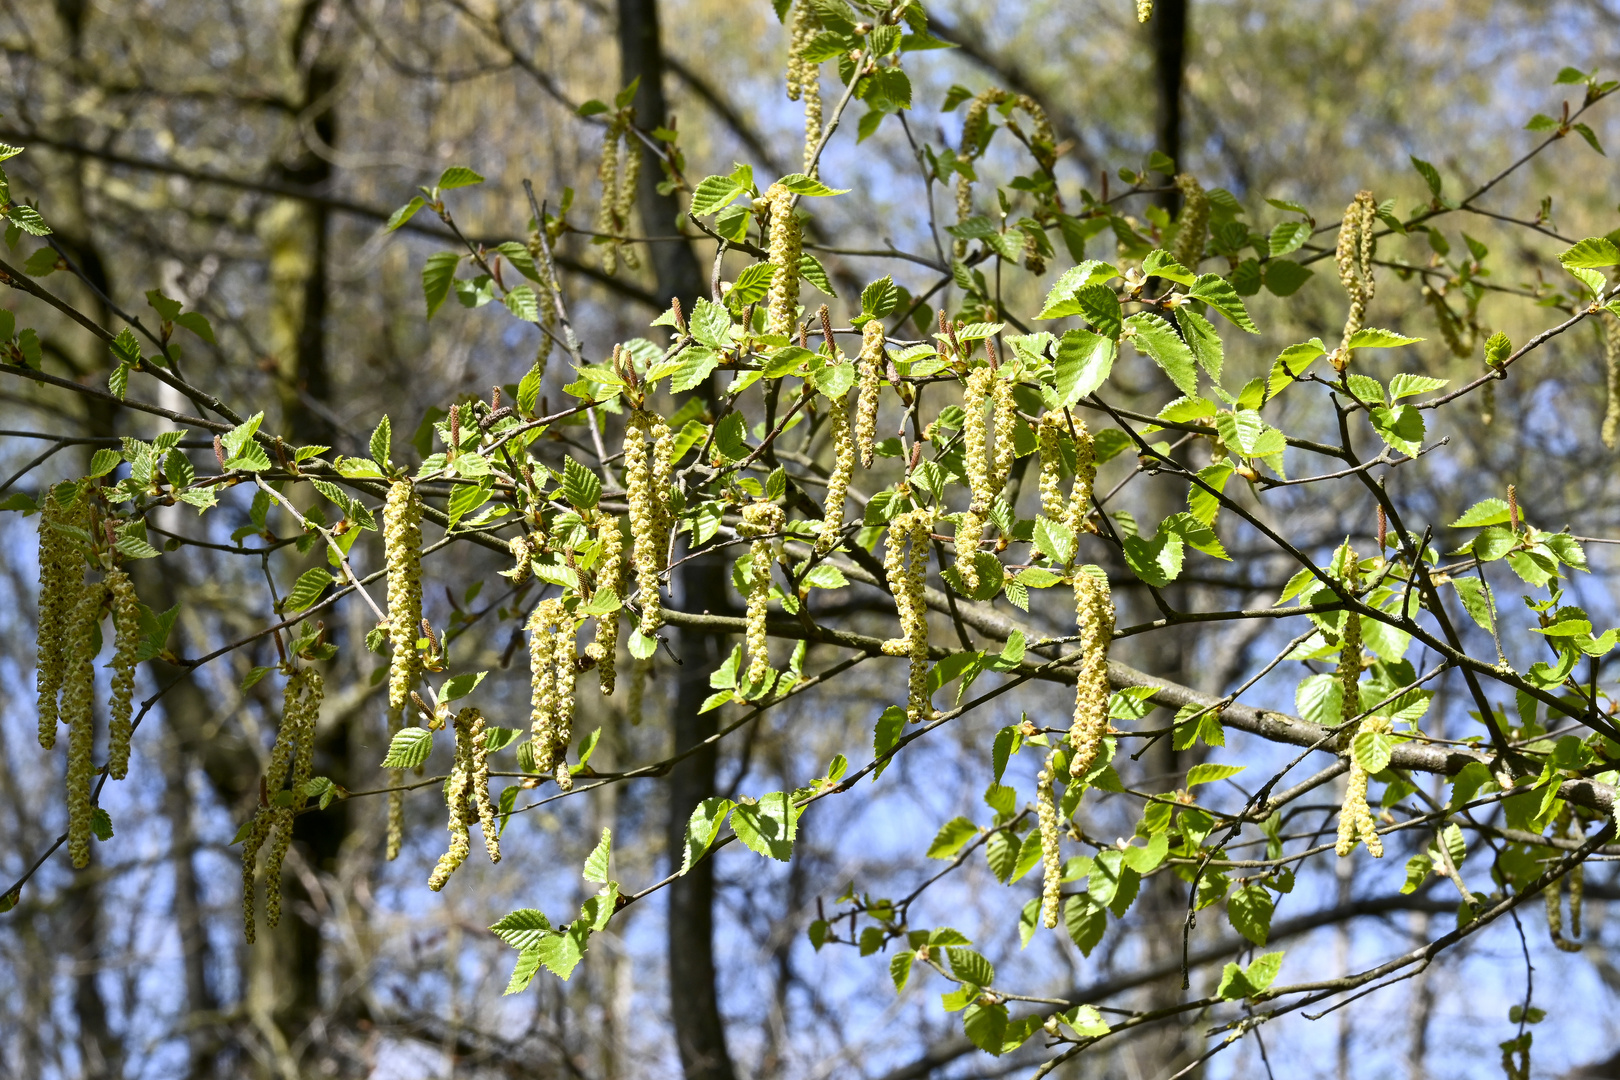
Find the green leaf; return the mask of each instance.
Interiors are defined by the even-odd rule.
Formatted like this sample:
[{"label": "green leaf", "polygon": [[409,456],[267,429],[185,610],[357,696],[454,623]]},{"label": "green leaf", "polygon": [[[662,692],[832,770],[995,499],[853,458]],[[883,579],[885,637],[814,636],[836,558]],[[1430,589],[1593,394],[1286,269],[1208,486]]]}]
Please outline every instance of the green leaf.
[{"label": "green leaf", "polygon": [[1473,577],[1457,577],[1452,582],[1465,609],[1474,622],[1487,632],[1495,630],[1495,613],[1493,597],[1482,581]]},{"label": "green leaf", "polygon": [[1448,384],[1449,380],[1404,373],[1394,375],[1389,384],[1389,397],[1391,401],[1440,389]]},{"label": "green leaf", "polygon": [[3,211],[14,226],[31,235],[38,236],[50,235],[52,231],[41,216],[33,207],[19,203],[14,203]]},{"label": "green leaf", "polygon": [[950,859],[970,840],[978,834],[978,828],[969,818],[959,816],[947,822],[939,831],[927,851],[926,857],[936,859]]},{"label": "green leaf", "polygon": [[95,479],[107,475],[120,466],[123,460],[122,455],[116,450],[108,448],[97,449],[92,457],[89,471],[87,475],[87,479]]},{"label": "green leaf", "polygon": [[508,291],[502,299],[504,305],[514,317],[526,322],[539,323],[539,308],[538,299],[532,288],[525,283]]},{"label": "green leaf", "polygon": [[1057,566],[1064,566],[1075,556],[1076,542],[1073,532],[1065,524],[1042,517],[1038,517],[1034,527],[1033,540],[1036,548]]},{"label": "green leaf", "polygon": [[1274,900],[1270,892],[1261,885],[1251,884],[1235,892],[1228,900],[1228,917],[1233,927],[1256,946],[1264,946],[1267,941],[1274,909]]},{"label": "green leaf", "polygon": [[796,833],[797,811],[786,792],[776,792],[763,796],[756,804],[738,804],[732,812],[732,827],[738,838],[743,844],[760,855],[786,862],[790,858]]},{"label": "green leaf", "polygon": [[391,433],[391,422],[389,416],[384,414],[379,421],[369,439],[369,452],[372,459],[380,469],[387,471],[390,463]]},{"label": "green leaf", "polygon": [[423,289],[427,308],[427,316],[430,320],[448,296],[461,256],[453,252],[441,252],[428,256],[422,272]]},{"label": "green leaf", "polygon": [[604,827],[599,841],[584,863],[582,874],[585,880],[597,883],[607,883],[611,848],[611,829]]},{"label": "green leaf", "polygon": [[408,222],[425,204],[425,200],[420,196],[416,196],[392,213],[387,220],[384,228],[384,232],[393,232]]},{"label": "green leaf", "polygon": [[1087,958],[1094,947],[1100,942],[1106,929],[1107,917],[1106,908],[1088,893],[1071,896],[1064,904],[1064,925],[1071,939]]},{"label": "green leaf", "polygon": [[104,842],[113,838],[114,833],[110,816],[106,810],[98,806],[93,809],[91,819],[91,831],[98,841]]},{"label": "green leaf", "polygon": [[1442,188],[1441,178],[1432,164],[1415,156],[1409,156],[1412,164],[1422,176],[1434,198],[1439,198]]},{"label": "green leaf", "polygon": [[726,206],[746,190],[731,177],[727,176],[712,175],[701,180],[694,190],[689,211],[696,216],[707,216],[715,213]]},{"label": "green leaf", "polygon": [[382,763],[383,768],[414,768],[425,763],[432,749],[433,733],[427,729],[409,725],[393,735],[388,753]]},{"label": "green leaf", "polygon": [[444,170],[436,186],[441,190],[449,190],[483,183],[485,178],[470,168],[463,166],[453,166]]},{"label": "green leaf", "polygon": [[443,685],[438,696],[440,702],[454,701],[469,695],[483,680],[488,675],[487,671],[465,673],[451,677]]},{"label": "green leaf", "polygon": [[1426,339],[1404,336],[1388,330],[1373,328],[1363,328],[1355,332],[1351,337],[1349,344],[1350,349],[1363,348],[1387,348],[1398,347],[1420,342]]},{"label": "green leaf", "polygon": [[818,180],[801,173],[793,173],[782,177],[777,183],[798,195],[813,197],[833,196],[846,193],[851,189],[832,189]]},{"label": "green leaf", "polygon": [[518,909],[507,914],[489,928],[501,941],[513,948],[523,950],[532,947],[553,930],[548,918],[541,912],[535,909]]},{"label": "green leaf", "polygon": [[1509,523],[1509,509],[1505,501],[1497,498],[1488,498],[1474,504],[1450,525],[1451,528],[1470,528]]},{"label": "green leaf", "polygon": [[1224,349],[1220,337],[1211,323],[1197,312],[1188,307],[1181,307],[1175,313],[1176,322],[1193,355],[1214,384],[1219,385],[1224,361]]},{"label": "green leaf", "polygon": [[1123,542],[1123,551],[1127,564],[1142,581],[1154,587],[1162,587],[1180,576],[1184,557],[1184,542],[1180,535],[1170,530],[1160,530],[1150,540],[1138,536],[1127,536]]},{"label": "green leaf", "polygon": [[1070,407],[1086,396],[1096,391],[1109,377],[1116,352],[1115,340],[1083,330],[1071,330],[1064,334],[1057,344],[1055,366],[1058,407]]},{"label": "green leaf", "polygon": [[1180,391],[1189,396],[1197,396],[1197,377],[1194,359],[1189,349],[1169,323],[1159,316],[1148,313],[1139,313],[1126,320],[1124,325],[1129,330],[1131,343],[1161,367]]},{"label": "green leaf", "polygon": [[948,960],[953,974],[964,982],[983,988],[993,985],[995,974],[993,966],[983,955],[972,949],[957,947],[947,949]]},{"label": "green leaf", "polygon": [[1425,428],[1421,412],[1412,405],[1401,405],[1396,407],[1376,406],[1370,411],[1369,418],[1373,427],[1386,444],[1399,452],[1414,457],[1421,451]]},{"label": "green leaf", "polygon": [[295,613],[303,611],[315,603],[323,592],[333,581],[332,575],[325,568],[315,567],[302,573],[285,599],[283,610],[288,613]]},{"label": "green leaf", "polygon": [[837,294],[823,265],[814,256],[807,253],[802,253],[799,261],[800,275],[802,279],[810,284],[827,296],[836,298]]},{"label": "green leaf", "polygon": [[1560,263],[1568,269],[1584,268],[1597,269],[1620,265],[1620,247],[1612,240],[1602,237],[1595,237],[1581,240],[1558,256]]},{"label": "green leaf", "polygon": [[1314,275],[1314,271],[1293,260],[1274,258],[1265,263],[1263,282],[1266,289],[1279,297],[1292,296]]},{"label": "green leaf", "polygon": [[1187,787],[1190,788],[1201,784],[1223,780],[1245,770],[1246,766],[1229,765],[1212,763],[1202,763],[1193,766],[1187,773]]},{"label": "green leaf", "polygon": [[1144,256],[1142,269],[1143,275],[1151,277],[1156,276],[1186,286],[1192,286],[1197,279],[1193,272],[1183,266],[1168,252],[1162,249],[1155,249]]},{"label": "green leaf", "polygon": [[1352,742],[1352,752],[1357,763],[1365,771],[1370,774],[1381,772],[1388,767],[1394,746],[1394,741],[1389,734],[1375,731],[1362,731],[1355,736]]},{"label": "green leaf", "polygon": [[766,297],[774,271],[773,265],[768,262],[754,264],[744,269],[726,295],[726,301],[738,310],[744,305],[762,300]]},{"label": "green leaf", "polygon": [[1259,333],[1242,300],[1231,283],[1218,275],[1206,274],[1199,276],[1188,291],[1188,296],[1204,302],[1241,329],[1254,334]]},{"label": "green leaf", "polygon": [[995,1056],[1000,1056],[1003,1052],[1008,1021],[1008,1009],[1003,1003],[984,1006],[973,1004],[967,1007],[963,1015],[964,1031],[970,1041],[984,1051]]},{"label": "green leaf", "polygon": [[1311,234],[1311,228],[1308,222],[1291,220],[1282,222],[1274,226],[1269,236],[1268,245],[1269,255],[1273,258],[1288,254],[1302,247]]},{"label": "green leaf", "polygon": [[590,510],[597,506],[602,490],[601,481],[593,472],[570,457],[565,459],[562,482],[560,489],[565,499],[578,510]]},{"label": "green leaf", "polygon": [[1113,339],[1119,337],[1123,323],[1122,309],[1118,297],[1112,288],[1101,284],[1085,285],[1075,291],[1074,298],[1081,315],[1105,337]]},{"label": "green leaf", "polygon": [[719,830],[735,805],[731,800],[718,797],[711,797],[701,801],[691,814],[686,832],[680,873],[684,875],[708,850]]},{"label": "green leaf", "polygon": [[1296,708],[1300,716],[1307,721],[1324,726],[1335,726],[1342,722],[1343,687],[1337,675],[1332,673],[1321,673],[1308,676],[1301,681],[1296,691]]}]

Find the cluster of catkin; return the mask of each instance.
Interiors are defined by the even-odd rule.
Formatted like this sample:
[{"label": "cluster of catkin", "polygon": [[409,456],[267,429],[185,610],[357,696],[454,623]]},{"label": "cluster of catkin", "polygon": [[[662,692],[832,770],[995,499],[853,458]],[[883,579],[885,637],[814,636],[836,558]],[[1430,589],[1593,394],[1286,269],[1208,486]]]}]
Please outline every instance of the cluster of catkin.
[{"label": "cluster of catkin", "polygon": [[1203,259],[1208,228],[1210,205],[1208,197],[1197,178],[1191,174],[1183,172],[1176,175],[1174,182],[1184,199],[1179,228],[1172,251],[1175,260],[1184,267],[1194,271]]},{"label": "cluster of catkin", "polygon": [[[598,560],[595,575],[595,590],[610,590],[616,598],[622,599],[622,582],[624,565],[622,534],[618,517],[604,514],[595,522],[595,532],[599,546]],[[585,647],[585,656],[595,663],[601,694],[611,696],[615,690],[618,631],[618,610],[596,616],[595,639]]]},{"label": "cluster of catkin", "polygon": [[889,523],[886,542],[885,565],[887,583],[895,601],[903,636],[884,641],[882,651],[887,655],[908,657],[910,662],[907,713],[908,722],[917,723],[929,718],[931,711],[927,690],[928,652],[928,630],[924,589],[929,560],[933,514],[929,508],[919,508],[896,515]]},{"label": "cluster of catkin", "polygon": [[756,685],[762,683],[770,671],[767,629],[767,612],[772,580],[772,566],[777,555],[771,538],[781,533],[785,525],[785,511],[774,502],[762,500],[743,506],[739,536],[751,538],[745,638],[748,657],[746,683]]},{"label": "cluster of catkin", "polygon": [[[1042,514],[1053,521],[1062,523],[1078,537],[1089,513],[1096,472],[1094,442],[1082,419],[1055,412],[1048,412],[1042,416],[1037,432],[1037,448],[1040,460],[1039,490]],[[1075,453],[1075,476],[1070,494],[1065,498],[1062,487],[1063,459],[1061,448],[1061,437],[1066,427],[1072,425]]]},{"label": "cluster of catkin", "polygon": [[1153,9],[1153,0],[1136,0],[1136,12],[1139,23],[1145,24],[1151,17]]},{"label": "cluster of catkin", "polygon": [[1340,279],[1350,299],[1350,304],[1340,346],[1331,357],[1336,370],[1343,372],[1349,361],[1349,340],[1362,326],[1366,311],[1373,298],[1375,287],[1372,262],[1377,206],[1370,191],[1361,190],[1347,208],[1341,226],[1335,253],[1335,259]]},{"label": "cluster of catkin", "polygon": [[597,231],[613,239],[604,247],[603,270],[610,275],[615,274],[621,256],[626,267],[634,271],[640,267],[634,246],[625,242],[630,230],[630,222],[641,164],[641,146],[630,129],[632,110],[621,110],[609,124],[604,134],[598,175],[603,191],[597,219]]},{"label": "cluster of catkin", "polygon": [[[1354,756],[1352,736],[1345,742],[1352,746],[1345,797],[1339,818],[1335,851],[1341,857],[1349,856],[1358,842],[1364,843],[1372,857],[1381,858],[1384,850],[1367,801],[1368,774]],[[1347,721],[1360,712],[1359,682],[1362,670],[1362,642],[1360,616],[1347,610],[1340,635],[1341,643],[1337,675],[1340,685],[1343,717]],[[1361,719],[1353,734],[1389,732],[1392,723],[1389,717],[1369,716]],[[1353,594],[1358,584],[1358,571],[1355,553],[1346,549],[1345,580],[1347,589]]]},{"label": "cluster of catkin", "polygon": [[663,623],[660,577],[668,568],[667,539],[672,517],[669,492],[673,477],[673,434],[661,416],[636,408],[626,423],[623,458],[632,540],[632,564],[636,577],[641,633],[651,636]]},{"label": "cluster of catkin", "polygon": [[806,59],[805,53],[820,28],[819,22],[808,0],[801,0],[792,7],[790,28],[790,38],[786,77],[787,96],[789,100],[803,100],[805,108],[805,129],[803,159],[804,172],[816,176],[816,153],[822,138],[823,101],[821,96],[819,64]]},{"label": "cluster of catkin", "polygon": [[[989,108],[1009,102],[1029,115],[1033,130],[1027,141],[1038,165],[1049,173],[1055,164],[1055,138],[1049,119],[1040,104],[1027,94],[1014,95],[1005,90],[992,87],[980,92],[969,103],[965,113],[958,159],[969,166],[985,152],[990,138]],[[967,174],[959,173],[956,180],[955,199],[958,225],[972,217],[972,194],[973,180]],[[968,240],[959,238],[953,243],[953,256],[958,259],[965,258]],[[1008,127],[1016,129],[1015,122],[1009,118]]]},{"label": "cluster of catkin", "polygon": [[575,638],[577,627],[575,617],[566,610],[562,599],[554,598],[539,601],[528,620],[531,682],[531,726],[532,748],[536,771],[543,775],[551,772],[561,792],[572,791],[572,778],[565,760],[566,751],[571,740],[575,700],[574,689],[578,669]]},{"label": "cluster of catkin", "polygon": [[[556,297],[557,285],[554,266],[550,257],[550,244],[554,244],[558,235],[549,227],[537,222],[537,229],[531,233],[527,248],[538,279],[536,292],[540,326],[542,331],[535,362],[543,369],[553,351],[559,319]],[[543,226],[546,234],[543,243],[541,232]]]},{"label": "cluster of catkin", "polygon": [[283,669],[287,676],[280,725],[263,780],[263,798],[243,840],[242,867],[242,895],[245,938],[251,944],[256,937],[255,886],[258,856],[268,841],[269,851],[265,861],[266,898],[265,903],[266,922],[271,928],[278,926],[281,912],[281,870],[291,839],[296,813],[306,798],[303,788],[312,771],[314,739],[325,683],[316,671],[289,662]]},{"label": "cluster of catkin", "polygon": [[762,197],[769,219],[769,260],[772,267],[772,276],[767,299],[767,315],[766,334],[792,339],[798,315],[801,245],[801,227],[795,216],[793,192],[780,184],[772,184]]},{"label": "cluster of catkin", "polygon": [[1074,593],[1080,658],[1076,668],[1076,699],[1070,733],[1070,776],[1084,778],[1095,760],[1109,724],[1108,654],[1115,623],[1115,613],[1106,576],[1099,568],[1087,566],[1079,569],[1074,576]]},{"label": "cluster of catkin", "polygon": [[1057,925],[1062,875],[1059,820],[1055,787],[1059,752],[1054,748],[1048,752],[1037,778],[1037,804],[1039,833],[1042,851],[1043,881],[1041,914],[1043,926],[1050,929]]},{"label": "cluster of catkin", "polygon": [[101,582],[84,582],[85,562],[76,536],[91,524],[88,501],[78,493],[65,507],[52,491],[42,508],[39,535],[40,611],[36,676],[39,742],[45,750],[55,747],[58,723],[67,723],[69,734],[66,775],[66,800],[69,813],[68,848],[75,869],[88,865],[93,813],[95,658],[104,608],[111,607],[115,642],[109,707],[108,776],[116,781],[127,776],[133,730],[133,684],[140,633],[140,609],[132,581],[122,569],[113,566]]},{"label": "cluster of catkin", "polygon": [[[1014,426],[1017,422],[1017,410],[1011,383],[992,365],[973,369],[967,378],[964,395],[963,445],[965,467],[971,499],[958,527],[955,546],[957,574],[968,592],[975,592],[980,584],[975,558],[984,527],[993,503],[1001,493],[1012,467],[1015,449]],[[992,428],[995,434],[993,451],[989,442]]]},{"label": "cluster of catkin", "polygon": [[490,797],[485,718],[477,708],[463,708],[456,716],[453,723],[455,738],[455,759],[444,790],[448,812],[448,828],[451,834],[450,845],[438,861],[429,879],[429,890],[440,891],[453,873],[465,860],[470,850],[469,827],[474,819],[479,822],[487,853],[492,863],[499,863],[501,856],[495,806]]},{"label": "cluster of catkin", "polygon": [[[422,617],[421,534],[421,504],[413,484],[403,479],[392,482],[385,502],[383,534],[387,579],[390,655],[388,687],[388,728],[390,739],[402,729],[411,692],[422,673],[422,662],[416,646]],[[392,860],[398,857],[403,838],[404,793],[400,786],[404,770],[389,769],[391,791],[388,797],[387,858]]]}]

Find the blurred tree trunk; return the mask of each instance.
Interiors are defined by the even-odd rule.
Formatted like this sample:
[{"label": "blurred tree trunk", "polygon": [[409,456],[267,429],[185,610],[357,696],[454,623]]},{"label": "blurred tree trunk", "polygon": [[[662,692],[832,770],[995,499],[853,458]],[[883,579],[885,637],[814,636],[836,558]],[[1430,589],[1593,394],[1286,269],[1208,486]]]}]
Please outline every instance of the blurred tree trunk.
[{"label": "blurred tree trunk", "polygon": [[[1182,159],[1184,86],[1186,65],[1185,57],[1189,0],[1156,0],[1152,17],[1149,22],[1154,52],[1154,75],[1156,94],[1155,147],[1174,160],[1178,170],[1185,170],[1186,166]],[[1165,192],[1158,195],[1158,202],[1168,211],[1174,214],[1180,203],[1179,192]]]},{"label": "blurred tree trunk", "polygon": [[[731,1080],[734,1074],[719,1010],[713,947],[714,874],[712,860],[704,860],[670,888],[667,913],[671,1017],[686,1080]],[[640,79],[635,101],[637,127],[648,131],[668,123],[662,80],[664,68],[656,0],[617,0],[622,83]],[[681,660],[672,718],[674,750],[679,753],[716,734],[719,712],[698,713],[709,690],[706,674],[719,660],[723,639],[683,631],[675,636]],[[678,864],[691,811],[714,791],[717,753],[709,748],[682,761],[671,772],[666,846],[673,864]],[[679,297],[688,313],[705,284],[692,247],[682,242],[647,245],[659,297]],[[704,558],[683,563],[673,584],[685,610],[720,609],[727,603],[724,560]],[[656,190],[663,173],[650,162],[641,170],[637,198],[643,229],[647,235],[665,235],[677,227],[678,200]]]}]

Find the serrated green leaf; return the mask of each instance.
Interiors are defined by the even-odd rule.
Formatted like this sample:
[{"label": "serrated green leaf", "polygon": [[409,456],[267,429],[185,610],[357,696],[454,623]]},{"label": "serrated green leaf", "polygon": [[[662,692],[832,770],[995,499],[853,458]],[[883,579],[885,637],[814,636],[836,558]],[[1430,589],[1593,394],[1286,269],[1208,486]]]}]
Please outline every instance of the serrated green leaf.
[{"label": "serrated green leaf", "polygon": [[433,733],[427,729],[410,725],[402,729],[392,737],[389,750],[382,763],[383,768],[414,768],[425,763],[431,752],[433,739]]},{"label": "serrated green leaf", "polygon": [[1212,274],[1203,274],[1198,277],[1188,291],[1188,296],[1207,304],[1241,329],[1255,334],[1259,332],[1234,286],[1225,278]]},{"label": "serrated green leaf", "polygon": [[324,568],[316,567],[305,571],[301,574],[285,599],[283,608],[284,612],[293,614],[303,611],[315,603],[323,592],[332,582],[332,575]]},{"label": "serrated green leaf", "polygon": [[450,190],[483,183],[485,178],[474,170],[464,166],[453,166],[444,170],[436,186],[441,190]]},{"label": "serrated green leaf", "polygon": [[1139,352],[1146,354],[1166,373],[1181,392],[1189,396],[1197,396],[1197,378],[1195,362],[1191,352],[1171,325],[1159,316],[1149,313],[1139,313],[1125,320],[1125,327],[1129,332],[1129,339]]},{"label": "serrated green leaf", "polygon": [[611,851],[611,829],[604,827],[598,843],[585,861],[582,874],[585,880],[599,884],[607,883]]}]

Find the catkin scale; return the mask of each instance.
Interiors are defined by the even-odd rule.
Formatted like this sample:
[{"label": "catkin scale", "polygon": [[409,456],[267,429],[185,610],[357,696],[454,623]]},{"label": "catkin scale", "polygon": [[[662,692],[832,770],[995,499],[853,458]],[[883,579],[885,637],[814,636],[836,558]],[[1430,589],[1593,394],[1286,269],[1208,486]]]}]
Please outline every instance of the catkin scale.
[{"label": "catkin scale", "polygon": [[110,595],[115,644],[109,713],[108,773],[113,780],[122,780],[127,776],[132,735],[132,700],[137,649],[140,643],[140,609],[133,582],[121,568],[113,568],[104,580]]},{"label": "catkin scale", "polygon": [[[402,729],[410,695],[423,667],[416,645],[422,615],[421,550],[421,504],[413,484],[403,479],[392,482],[384,507],[384,546],[387,574],[390,656],[388,711],[388,728],[390,739]],[[389,769],[390,790],[388,801],[387,858],[392,860],[398,857],[403,838],[404,792],[398,789],[404,771]]]},{"label": "catkin scale", "polygon": [[1092,766],[1108,728],[1109,691],[1108,674],[1108,652],[1114,628],[1115,615],[1107,579],[1082,567],[1074,576],[1074,594],[1080,659],[1076,667],[1076,698],[1069,739],[1071,748],[1070,775],[1083,778]]},{"label": "catkin scale", "polygon": [[1037,778],[1037,803],[1039,830],[1042,853],[1043,879],[1041,914],[1043,926],[1050,929],[1057,925],[1062,876],[1059,823],[1054,785],[1057,769],[1058,752],[1054,749],[1049,751]]}]

